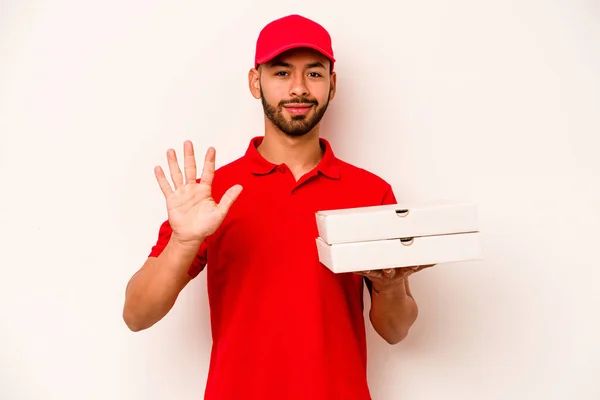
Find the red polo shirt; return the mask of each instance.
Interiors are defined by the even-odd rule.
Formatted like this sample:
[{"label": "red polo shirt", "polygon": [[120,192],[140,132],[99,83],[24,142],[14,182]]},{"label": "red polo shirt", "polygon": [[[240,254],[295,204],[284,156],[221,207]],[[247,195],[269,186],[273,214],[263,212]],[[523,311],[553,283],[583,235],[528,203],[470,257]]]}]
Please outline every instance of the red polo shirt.
[{"label": "red polo shirt", "polygon": [[[275,165],[264,159],[256,150],[263,137],[252,138],[246,155],[216,170],[213,182],[213,197],[218,202],[226,190],[234,184],[242,184],[243,190],[218,230],[206,240],[189,272],[194,277],[207,265],[207,281],[213,343],[205,399],[214,400],[366,400],[370,398],[367,382],[365,322],[363,316],[363,278],[353,273],[335,274],[319,262],[315,242],[318,233],[314,213],[319,210],[357,207],[396,203],[391,186],[378,176],[336,158],[328,142],[320,138],[324,154],[318,166],[297,182],[285,164]],[[168,222],[164,222],[150,256],[158,256],[169,240],[171,232]]]}]

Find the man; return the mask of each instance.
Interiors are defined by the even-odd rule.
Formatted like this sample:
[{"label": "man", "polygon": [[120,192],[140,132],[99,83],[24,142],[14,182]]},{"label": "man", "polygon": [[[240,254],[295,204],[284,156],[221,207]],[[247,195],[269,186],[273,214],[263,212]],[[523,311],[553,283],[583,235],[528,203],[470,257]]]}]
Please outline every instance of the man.
[{"label": "man", "polygon": [[318,24],[297,14],[273,21],[262,29],[257,42],[255,64],[248,74],[250,94],[262,101],[265,117],[265,136],[252,138],[244,156],[215,171],[215,149],[207,150],[201,176],[198,180],[192,142],[184,143],[184,172],[180,171],[174,149],[168,149],[167,156],[173,188],[160,167],[155,168],[156,178],[166,199],[168,218],[160,228],[158,240],[145,263],[128,284],[123,316],[130,329],[136,331],[148,328],[164,317],[173,306],[180,291],[206,267],[213,342],[205,399],[370,400],[366,374],[366,342],[363,312],[363,281],[373,297],[369,313],[374,329],[389,343],[398,343],[406,336],[417,315],[417,307],[409,288],[407,276],[424,267],[402,268],[360,273],[334,274],[319,262],[314,240],[318,235],[315,219],[316,210],[367,206],[396,203],[392,189],[387,182],[371,173],[336,158],[329,143],[318,135],[320,122],[336,92],[335,61],[328,32]]}]

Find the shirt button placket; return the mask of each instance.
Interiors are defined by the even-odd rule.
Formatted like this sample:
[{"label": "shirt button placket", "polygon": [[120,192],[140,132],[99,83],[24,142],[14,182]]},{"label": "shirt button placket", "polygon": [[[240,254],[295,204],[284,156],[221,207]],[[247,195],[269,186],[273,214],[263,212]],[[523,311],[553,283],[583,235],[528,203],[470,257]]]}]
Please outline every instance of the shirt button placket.
[{"label": "shirt button placket", "polygon": [[280,196],[281,196],[280,206],[282,207],[283,215],[288,217],[290,210],[290,196],[289,179],[288,181],[289,176],[286,176],[288,169],[285,164],[281,164],[276,167],[276,171],[280,173],[283,176],[277,179],[280,185],[281,192]]}]

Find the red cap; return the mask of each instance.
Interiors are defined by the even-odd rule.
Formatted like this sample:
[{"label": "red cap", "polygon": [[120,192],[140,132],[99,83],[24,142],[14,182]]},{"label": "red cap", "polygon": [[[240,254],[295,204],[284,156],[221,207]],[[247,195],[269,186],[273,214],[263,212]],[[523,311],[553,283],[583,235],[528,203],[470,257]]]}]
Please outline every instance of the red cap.
[{"label": "red cap", "polygon": [[267,62],[283,52],[294,48],[307,47],[318,51],[331,60],[331,68],[333,71],[333,65],[335,61],[333,53],[331,37],[325,28],[319,24],[307,18],[297,15],[290,15],[271,22],[264,27],[260,33],[257,41],[255,57],[255,69],[260,64]]}]

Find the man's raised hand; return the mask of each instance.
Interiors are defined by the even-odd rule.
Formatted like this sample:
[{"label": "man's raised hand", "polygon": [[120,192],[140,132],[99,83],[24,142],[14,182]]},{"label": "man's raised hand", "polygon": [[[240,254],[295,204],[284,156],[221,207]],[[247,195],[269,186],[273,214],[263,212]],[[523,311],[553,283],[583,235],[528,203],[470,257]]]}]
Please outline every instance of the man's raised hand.
[{"label": "man's raised hand", "polygon": [[212,197],[212,185],[215,169],[215,149],[211,147],[207,150],[199,184],[196,179],[197,171],[193,145],[191,141],[185,141],[184,146],[184,176],[179,167],[176,152],[172,149],[167,150],[167,159],[171,178],[173,182],[173,188],[169,183],[161,166],[155,167],[155,175],[161,190],[165,197],[167,207],[169,223],[173,231],[173,237],[183,244],[190,244],[199,245],[203,239],[216,231],[227,214],[231,206],[239,195],[242,189],[241,185],[234,185],[223,195],[218,205]]}]

